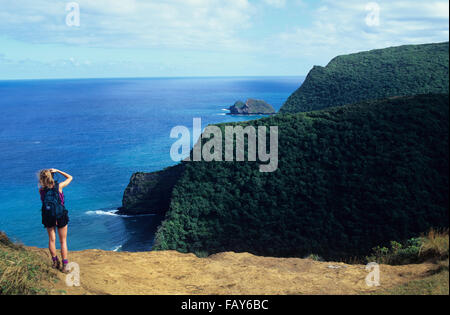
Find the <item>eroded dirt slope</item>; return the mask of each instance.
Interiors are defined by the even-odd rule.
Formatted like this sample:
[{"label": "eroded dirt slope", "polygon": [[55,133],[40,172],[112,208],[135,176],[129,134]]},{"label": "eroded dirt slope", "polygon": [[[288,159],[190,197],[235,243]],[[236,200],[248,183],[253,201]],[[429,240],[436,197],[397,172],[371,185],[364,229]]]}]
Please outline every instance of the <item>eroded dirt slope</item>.
[{"label": "eroded dirt slope", "polygon": [[[247,253],[221,253],[202,259],[190,254],[182,254],[174,251],[131,253],[121,252],[109,252],[97,250],[70,252],[70,260],[79,264],[81,272],[81,286],[69,288],[65,283],[65,275],[59,274],[61,281],[51,285],[51,292],[57,294],[63,293],[72,294],[200,294],[238,295],[269,294],[363,294],[386,289],[427,276],[436,266],[430,263],[402,266],[380,266],[380,287],[367,287],[365,280],[367,273],[363,265],[347,265],[342,263],[320,262],[307,259],[258,257]],[[37,251],[48,259],[48,255],[45,249],[32,249]]]}]

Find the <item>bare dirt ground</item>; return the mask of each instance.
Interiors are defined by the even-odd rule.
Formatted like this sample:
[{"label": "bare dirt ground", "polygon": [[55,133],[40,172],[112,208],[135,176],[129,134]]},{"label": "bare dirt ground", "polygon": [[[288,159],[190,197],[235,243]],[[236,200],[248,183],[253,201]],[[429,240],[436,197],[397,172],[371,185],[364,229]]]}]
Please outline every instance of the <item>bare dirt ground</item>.
[{"label": "bare dirt ground", "polygon": [[[61,281],[49,285],[51,294],[66,294],[77,295],[81,294],[160,295],[213,295],[264,295],[335,294],[339,295],[372,293],[378,290],[382,291],[407,282],[425,277],[437,267],[429,262],[418,265],[394,266],[380,265],[380,287],[367,287],[365,280],[368,273],[363,265],[347,265],[343,263],[319,262],[307,259],[258,257],[247,253],[223,253],[204,258],[198,258],[192,254],[182,254],[174,251],[133,253],[119,252],[109,252],[97,250],[70,252],[70,261],[79,263],[81,274],[81,287],[68,287],[65,283],[66,274],[57,273]],[[43,249],[33,249],[48,259],[47,251]]]}]

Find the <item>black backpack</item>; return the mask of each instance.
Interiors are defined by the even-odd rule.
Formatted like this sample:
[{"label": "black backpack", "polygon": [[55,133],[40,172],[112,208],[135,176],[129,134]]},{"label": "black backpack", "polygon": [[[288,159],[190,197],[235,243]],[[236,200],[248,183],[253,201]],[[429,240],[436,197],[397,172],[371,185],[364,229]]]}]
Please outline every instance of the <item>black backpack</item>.
[{"label": "black backpack", "polygon": [[59,190],[59,184],[55,182],[55,187],[52,189],[46,189],[45,195],[42,204],[42,211],[46,218],[60,218],[63,216],[65,208],[62,204],[60,197]]}]

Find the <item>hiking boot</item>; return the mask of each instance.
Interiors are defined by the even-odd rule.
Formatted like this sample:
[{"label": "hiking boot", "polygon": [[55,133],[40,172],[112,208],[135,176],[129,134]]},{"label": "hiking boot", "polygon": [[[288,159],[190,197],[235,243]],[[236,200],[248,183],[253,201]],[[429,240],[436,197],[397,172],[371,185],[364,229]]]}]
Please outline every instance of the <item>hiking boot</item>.
[{"label": "hiking boot", "polygon": [[60,262],[58,258],[59,257],[54,257],[56,258],[52,258],[52,268],[55,269],[60,269]]},{"label": "hiking boot", "polygon": [[70,269],[68,267],[68,262],[63,261],[61,271],[62,273],[66,274],[70,273]]}]

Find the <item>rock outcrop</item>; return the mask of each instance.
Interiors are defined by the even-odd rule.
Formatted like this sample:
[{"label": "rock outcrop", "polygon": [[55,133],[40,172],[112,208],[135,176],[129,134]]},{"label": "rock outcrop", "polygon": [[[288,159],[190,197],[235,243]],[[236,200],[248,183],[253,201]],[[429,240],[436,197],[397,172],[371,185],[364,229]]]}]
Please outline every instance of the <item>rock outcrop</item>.
[{"label": "rock outcrop", "polygon": [[164,214],[169,208],[172,191],[174,186],[180,177],[184,168],[185,167],[181,164],[167,168],[161,171],[150,173],[137,173],[133,174],[123,196],[122,206],[119,210],[119,213],[125,215],[150,214]]},{"label": "rock outcrop", "polygon": [[234,105],[229,108],[231,115],[268,115],[276,113],[275,109],[269,104],[262,100],[248,99],[246,103],[244,103],[241,101],[237,101]]}]

